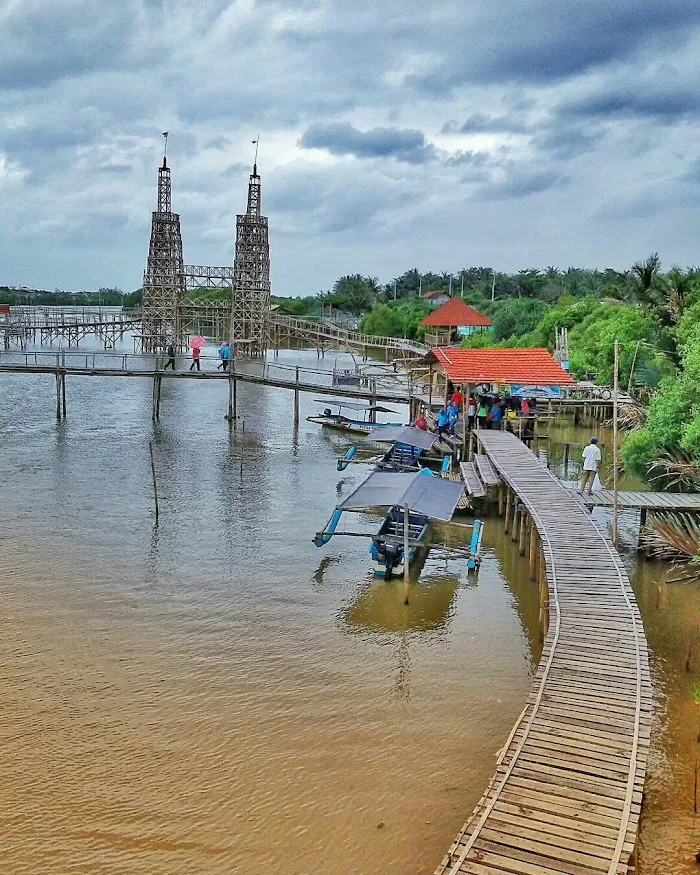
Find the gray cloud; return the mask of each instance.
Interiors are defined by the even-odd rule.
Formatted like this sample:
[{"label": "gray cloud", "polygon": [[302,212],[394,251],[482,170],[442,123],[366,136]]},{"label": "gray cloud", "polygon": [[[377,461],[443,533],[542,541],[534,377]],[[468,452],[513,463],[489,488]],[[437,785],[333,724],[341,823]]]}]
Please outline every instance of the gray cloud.
[{"label": "gray cloud", "polygon": [[428,144],[422,131],[414,129],[374,128],[365,132],[360,131],[347,122],[315,123],[307,129],[299,140],[299,146],[308,149],[323,149],[335,155],[353,155],[359,158],[392,158],[412,164],[421,164],[433,159],[436,155],[435,147]]},{"label": "gray cloud", "polygon": [[443,125],[442,133],[451,134],[484,133],[525,133],[530,129],[528,125],[515,115],[489,116],[483,113],[474,113],[461,124],[453,120],[448,121]]}]

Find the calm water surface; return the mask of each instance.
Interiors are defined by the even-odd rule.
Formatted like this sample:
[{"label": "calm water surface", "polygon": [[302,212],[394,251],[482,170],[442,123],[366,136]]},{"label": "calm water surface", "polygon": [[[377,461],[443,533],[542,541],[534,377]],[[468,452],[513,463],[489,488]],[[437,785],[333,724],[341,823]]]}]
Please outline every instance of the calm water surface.
[{"label": "calm water surface", "polygon": [[[263,873],[269,865],[283,873],[431,873],[495,769],[494,758],[523,706],[538,655],[537,600],[523,563],[496,519],[487,522],[484,560],[478,577],[467,577],[464,561],[434,549],[405,609],[401,585],[371,579],[365,539],[337,539],[319,551],[310,541],[335,506],[368,472],[360,465],[338,474],[334,464],[349,442],[303,420],[321,406],[302,395],[302,423],[294,434],[289,393],[239,385],[239,423],[234,432],[224,420],[228,393],[225,383],[164,381],[160,425],[150,423],[151,387],[147,380],[68,378],[68,420],[56,424],[52,377],[0,377],[0,540],[3,656],[0,680],[5,718],[0,725],[0,784],[3,788],[1,870],[13,873]],[[685,672],[686,642],[694,627],[691,589],[675,587],[658,600],[659,567],[646,563],[633,572],[649,634],[658,706],[658,723],[642,846],[644,873],[684,873],[692,840],[693,674]],[[160,525],[155,529],[147,441],[153,440],[160,493]],[[552,436],[552,464],[565,440],[586,440],[578,429]],[[316,353],[289,352],[279,360],[316,367]],[[380,521],[368,516],[355,524],[370,532]]]}]

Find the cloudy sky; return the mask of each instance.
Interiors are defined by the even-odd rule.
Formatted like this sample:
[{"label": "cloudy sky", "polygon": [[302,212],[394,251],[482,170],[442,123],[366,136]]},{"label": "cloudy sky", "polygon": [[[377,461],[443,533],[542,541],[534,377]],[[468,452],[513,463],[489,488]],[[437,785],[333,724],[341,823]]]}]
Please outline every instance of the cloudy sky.
[{"label": "cloudy sky", "polygon": [[463,265],[490,265],[504,271],[552,264],[623,268],[657,248],[665,265],[700,263],[700,2],[692,0],[233,0],[0,0],[0,283],[75,290],[115,284],[128,291],[141,285],[163,130],[169,129],[175,210],[181,214],[186,263],[231,264],[236,213],[244,209],[254,139],[259,131],[264,213],[270,218],[273,290],[280,294],[314,294],[348,271],[375,275],[385,281],[409,268],[457,271]]}]

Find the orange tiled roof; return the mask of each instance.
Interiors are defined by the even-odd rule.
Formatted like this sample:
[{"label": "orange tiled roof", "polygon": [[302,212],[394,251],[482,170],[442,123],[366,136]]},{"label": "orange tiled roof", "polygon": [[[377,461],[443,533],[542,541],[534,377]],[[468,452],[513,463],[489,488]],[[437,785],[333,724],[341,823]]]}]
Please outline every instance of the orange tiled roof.
[{"label": "orange tiled roof", "polygon": [[421,321],[421,325],[444,327],[473,326],[481,326],[486,327],[491,326],[492,322],[473,308],[464,303],[461,298],[451,298],[433,311]]},{"label": "orange tiled roof", "polygon": [[432,350],[448,376],[454,383],[461,384],[471,383],[518,384],[545,386],[552,385],[556,386],[575,385],[575,380],[561,366],[545,348],[483,348],[439,347]]}]

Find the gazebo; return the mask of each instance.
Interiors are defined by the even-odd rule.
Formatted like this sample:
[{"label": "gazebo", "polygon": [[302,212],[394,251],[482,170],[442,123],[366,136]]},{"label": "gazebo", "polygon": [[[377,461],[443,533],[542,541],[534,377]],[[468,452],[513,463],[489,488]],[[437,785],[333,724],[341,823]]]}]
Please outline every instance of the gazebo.
[{"label": "gazebo", "polygon": [[492,326],[492,322],[476,310],[468,305],[461,298],[451,298],[421,320],[421,324],[434,330],[426,333],[425,338],[427,344],[434,347],[442,347],[447,346],[455,340],[457,336],[465,337],[477,331],[490,330]]}]

